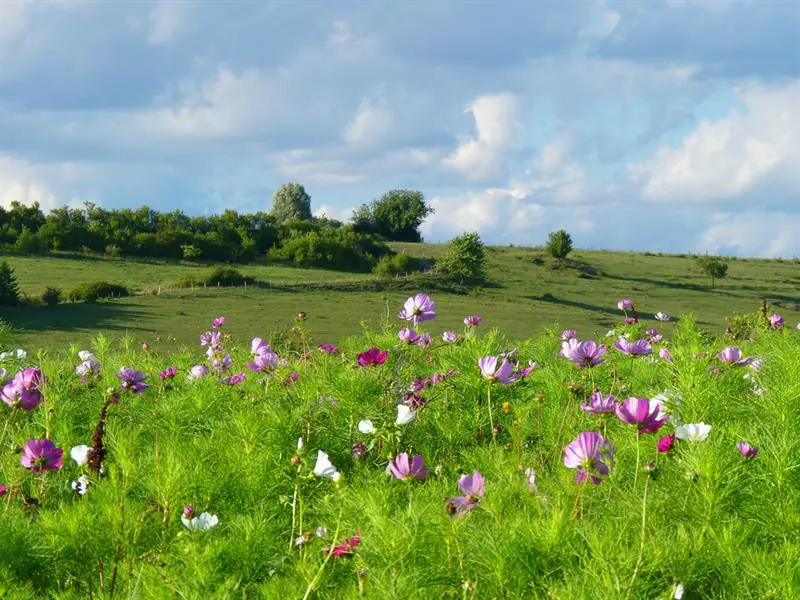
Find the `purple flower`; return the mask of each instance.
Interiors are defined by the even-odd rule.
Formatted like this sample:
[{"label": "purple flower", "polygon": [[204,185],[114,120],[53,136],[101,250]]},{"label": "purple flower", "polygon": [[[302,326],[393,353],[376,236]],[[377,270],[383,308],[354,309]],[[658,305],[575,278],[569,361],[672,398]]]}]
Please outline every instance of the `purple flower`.
[{"label": "purple flower", "polygon": [[294,384],[299,378],[299,373],[296,371],[292,371],[288,377],[286,383],[287,385]]},{"label": "purple flower", "polygon": [[175,377],[177,373],[177,366],[173,366],[162,371],[158,374],[161,380],[171,379]]},{"label": "purple flower", "polygon": [[279,360],[278,355],[273,351],[269,345],[259,338],[255,338],[251,345],[254,355],[253,360],[248,360],[247,365],[252,371],[259,372],[263,372],[269,370],[273,370],[277,367]]},{"label": "purple flower", "polygon": [[594,414],[613,413],[616,411],[617,403],[618,402],[616,397],[612,395],[605,396],[600,392],[596,392],[589,396],[587,404],[581,403],[581,410]]},{"label": "purple flower", "polygon": [[218,329],[222,327],[225,321],[225,317],[223,316],[219,316],[212,321],[212,327],[216,329]]},{"label": "purple flower", "polygon": [[420,293],[415,296],[408,298],[404,305],[404,309],[397,315],[401,319],[411,321],[415,327],[422,322],[433,320],[436,316],[435,310],[436,305],[425,293]]},{"label": "purple flower", "polygon": [[492,381],[496,381],[503,384],[511,384],[516,380],[512,373],[512,367],[508,360],[504,358],[498,369],[498,357],[492,356],[487,356],[478,360],[478,365],[484,378]]},{"label": "purple flower", "polygon": [[633,309],[633,301],[627,298],[623,298],[618,301],[617,305],[619,309],[625,311]]},{"label": "purple flower", "polygon": [[321,343],[318,347],[321,352],[333,355],[337,352],[337,348],[334,344],[328,343]]},{"label": "purple flower", "polygon": [[577,338],[577,331],[573,329],[565,329],[561,334],[561,340],[564,341]]},{"label": "purple flower", "polygon": [[418,337],[417,343],[421,348],[426,349],[433,343],[433,339],[430,333],[424,332]]},{"label": "purple flower", "polygon": [[122,367],[116,374],[117,378],[121,381],[120,387],[124,390],[129,390],[135,393],[140,394],[148,388],[148,385],[144,383],[145,377],[143,373],[127,367]]},{"label": "purple flower", "polygon": [[674,360],[671,354],[666,348],[662,347],[659,351],[659,357],[664,360],[671,363],[675,361]]},{"label": "purple flower", "polygon": [[458,341],[459,337],[457,333],[453,331],[445,331],[442,335],[442,340],[447,343],[454,343]]},{"label": "purple flower", "polygon": [[659,430],[670,417],[664,414],[660,414],[661,406],[659,402],[642,397],[631,397],[619,404],[616,409],[616,413],[619,419],[628,424],[636,426],[640,433],[653,433]]},{"label": "purple flower", "polygon": [[189,376],[190,380],[197,380],[201,379],[206,376],[208,372],[208,368],[204,365],[194,365],[190,370]]},{"label": "purple flower", "polygon": [[782,316],[776,313],[770,314],[769,320],[771,329],[776,330],[782,328],[784,325],[784,320]]},{"label": "purple flower", "polygon": [[246,375],[242,372],[223,379],[222,382],[227,385],[236,385],[246,380]]},{"label": "purple flower", "polygon": [[665,454],[669,452],[673,447],[675,443],[676,438],[676,434],[671,434],[660,437],[657,443],[657,449],[659,453]]},{"label": "purple flower", "polygon": [[427,477],[429,470],[424,467],[424,459],[419,455],[414,455],[409,463],[409,455],[404,452],[398,454],[394,460],[389,460],[388,467],[391,474],[396,478],[401,480],[405,480],[413,478],[420,479]]},{"label": "purple flower", "polygon": [[408,344],[412,344],[418,341],[419,335],[415,331],[407,327],[402,329],[398,332],[398,336],[400,340]]},{"label": "purple flower", "polygon": [[519,370],[514,376],[515,379],[520,379],[524,378],[528,376],[539,366],[537,362],[529,360],[527,366]]},{"label": "purple flower", "polygon": [[358,365],[362,367],[372,366],[376,366],[384,364],[388,355],[388,351],[380,351],[377,347],[373,347],[358,355]]},{"label": "purple flower", "polygon": [[476,327],[480,325],[482,317],[478,315],[471,315],[464,318],[464,325],[471,327]]},{"label": "purple flower", "polygon": [[461,475],[459,482],[459,488],[463,495],[449,498],[446,503],[446,506],[451,515],[462,515],[466,513],[477,506],[484,495],[484,479],[480,472],[476,470],[470,475]]},{"label": "purple flower", "polygon": [[220,331],[208,331],[201,335],[200,340],[201,346],[208,346],[213,349],[217,349],[221,347],[222,343],[222,336]]},{"label": "purple flower", "polygon": [[101,364],[95,359],[93,355],[89,355],[89,357],[81,362],[75,369],[76,374],[80,375],[82,383],[87,383],[91,379],[98,379],[100,375]]},{"label": "purple flower", "polygon": [[214,358],[212,362],[212,366],[217,372],[222,373],[228,371],[232,363],[232,360],[229,354],[225,354],[222,358]]},{"label": "purple flower", "polygon": [[626,318],[622,322],[626,325],[632,325],[638,323],[638,316],[634,315]]},{"label": "purple flower", "polygon": [[654,344],[659,343],[663,340],[663,336],[654,328],[649,328],[646,332],[650,344]]},{"label": "purple flower", "polygon": [[22,465],[34,473],[39,473],[48,471],[61,470],[63,463],[63,450],[57,447],[48,439],[42,439],[30,438],[23,448],[23,453],[20,459]]},{"label": "purple flower", "polygon": [[582,368],[587,367],[591,368],[603,363],[605,359],[599,358],[607,352],[607,348],[604,344],[599,346],[595,341],[580,341],[573,338],[562,343],[561,355]]},{"label": "purple flower", "polygon": [[655,313],[654,318],[659,321],[665,322],[670,320],[670,315],[666,313],[662,312],[659,312]]},{"label": "purple flower", "polygon": [[14,409],[20,407],[27,411],[31,411],[37,407],[43,400],[43,396],[40,388],[45,383],[45,378],[42,372],[37,368],[26,368],[16,373],[14,379],[5,383],[0,391],[0,397],[10,408]]},{"label": "purple flower", "polygon": [[753,359],[749,357],[743,359],[741,351],[738,347],[727,347],[715,356],[724,363],[731,365],[744,366],[748,365]]},{"label": "purple flower", "polygon": [[741,455],[746,458],[753,458],[757,456],[758,452],[758,448],[753,447],[747,442],[741,441],[737,443],[737,447]]},{"label": "purple flower", "polygon": [[412,393],[405,396],[404,402],[412,411],[416,411],[421,408],[425,407],[429,401],[427,399],[415,393]]},{"label": "purple flower", "polygon": [[639,356],[651,354],[653,350],[649,343],[645,339],[640,339],[633,342],[629,341],[627,338],[622,337],[615,343],[615,347],[624,354],[631,356]]},{"label": "purple flower", "polygon": [[568,468],[577,469],[576,482],[581,485],[588,480],[595,485],[599,485],[604,477],[608,476],[613,466],[613,459],[614,449],[611,443],[596,432],[581,432],[565,449],[563,455],[564,465]]}]

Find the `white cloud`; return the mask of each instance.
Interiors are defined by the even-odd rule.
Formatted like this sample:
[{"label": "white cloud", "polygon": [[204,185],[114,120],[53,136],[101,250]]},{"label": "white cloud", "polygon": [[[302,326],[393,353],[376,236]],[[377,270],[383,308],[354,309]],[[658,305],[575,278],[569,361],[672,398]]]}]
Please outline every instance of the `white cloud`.
[{"label": "white cloud", "polygon": [[343,132],[343,139],[347,143],[364,147],[369,147],[381,141],[391,132],[393,121],[393,115],[391,110],[374,101],[364,100],[359,106],[353,119],[345,128]]},{"label": "white cloud", "polygon": [[709,202],[740,196],[758,187],[779,181],[793,185],[795,192],[800,191],[800,155],[796,152],[800,141],[800,81],[784,86],[770,88],[752,84],[740,90],[739,97],[747,109],[745,113],[735,111],[720,119],[703,121],[675,148],[661,147],[651,159],[643,163],[630,165],[629,173],[633,181],[640,185],[644,197],[651,200]]},{"label": "white cloud", "polygon": [[25,9],[29,2],[21,1],[0,1],[0,42],[6,39],[10,39],[23,32],[26,26]]},{"label": "white cloud", "polygon": [[726,255],[739,255],[770,258],[797,256],[800,252],[800,238],[796,235],[800,227],[800,215],[781,213],[752,213],[716,214],[712,216],[712,223],[696,240],[695,251]]},{"label": "white cloud", "polygon": [[151,10],[148,17],[149,25],[149,30],[147,39],[147,43],[151,45],[161,45],[166,44],[174,40],[181,31],[185,23],[188,8],[189,4],[188,0],[159,0]]},{"label": "white cloud", "polygon": [[313,212],[314,216],[319,217],[325,216],[331,219],[335,219],[345,223],[349,222],[355,207],[339,208],[330,206],[323,204],[318,209]]},{"label": "white cloud", "polygon": [[28,206],[37,201],[44,212],[56,207],[66,205],[74,207],[81,206],[84,200],[71,196],[59,197],[54,190],[65,186],[67,187],[84,178],[93,174],[93,167],[68,162],[49,165],[36,165],[13,157],[0,155],[0,206],[9,207],[14,200]]},{"label": "white cloud", "polygon": [[497,175],[506,151],[519,133],[522,127],[519,118],[519,100],[515,95],[508,93],[479,96],[465,111],[473,114],[475,122],[476,135],[463,140],[454,153],[443,160],[444,166],[457,170],[470,179],[478,180]]}]

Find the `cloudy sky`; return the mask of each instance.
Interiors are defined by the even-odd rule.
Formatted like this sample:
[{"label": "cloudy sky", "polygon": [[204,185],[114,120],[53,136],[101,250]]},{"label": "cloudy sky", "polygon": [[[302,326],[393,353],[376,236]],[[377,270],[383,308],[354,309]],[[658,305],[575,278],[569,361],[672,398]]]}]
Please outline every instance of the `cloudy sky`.
[{"label": "cloudy sky", "polygon": [[345,220],[354,207],[396,186],[422,190],[437,212],[422,227],[427,241],[443,241],[464,230],[479,230],[487,243],[539,244],[550,230],[566,227],[579,247],[713,252],[742,255],[789,256],[800,254],[800,83],[800,54],[796,46],[800,2],[771,0],[513,1],[242,1],[0,0],[0,203],[38,201],[46,208],[89,200],[106,207],[147,206],[204,215],[230,208],[245,211],[269,209],[272,192],[284,181],[299,181],[310,191],[313,211]]}]

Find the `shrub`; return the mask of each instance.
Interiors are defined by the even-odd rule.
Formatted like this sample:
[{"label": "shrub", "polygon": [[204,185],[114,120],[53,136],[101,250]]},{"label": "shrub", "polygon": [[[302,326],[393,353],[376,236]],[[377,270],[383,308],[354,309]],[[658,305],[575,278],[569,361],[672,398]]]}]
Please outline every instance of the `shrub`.
[{"label": "shrub", "polygon": [[450,241],[444,254],[437,261],[437,270],[440,274],[460,282],[479,283],[485,281],[485,259],[486,253],[485,248],[477,232],[463,234]]},{"label": "shrub", "polygon": [[185,244],[181,246],[182,253],[183,259],[195,259],[200,257],[202,253],[200,248],[193,244]]},{"label": "shrub", "polygon": [[549,233],[546,248],[550,255],[557,260],[561,260],[567,257],[569,253],[573,250],[573,246],[571,237],[564,229]]},{"label": "shrub", "polygon": [[4,261],[0,265],[0,307],[9,306],[17,306],[20,302],[20,294],[18,284],[13,270],[8,263]]},{"label": "shrub", "polygon": [[130,292],[127,288],[122,285],[101,281],[89,282],[81,284],[72,289],[68,294],[68,299],[73,302],[94,302],[99,299],[129,296]]},{"label": "shrub", "polygon": [[241,274],[237,269],[229,267],[217,267],[203,280],[207,285],[212,286],[232,287],[241,286],[255,283],[255,279],[251,277],[247,277]]},{"label": "shrub", "polygon": [[718,257],[705,255],[703,256],[696,257],[696,261],[703,272],[712,279],[712,288],[715,287],[715,279],[722,279],[727,276],[728,265],[725,261]]},{"label": "shrub", "polygon": [[105,252],[107,256],[114,257],[119,257],[121,254],[121,250],[119,246],[114,244],[108,244],[105,248]]},{"label": "shrub", "polygon": [[300,267],[314,267],[363,272],[370,271],[381,256],[391,254],[391,250],[373,235],[356,232],[352,227],[342,227],[340,228],[325,228],[292,237],[284,242],[283,246],[278,250],[270,252],[269,257],[288,260]]},{"label": "shrub", "polygon": [[63,294],[61,289],[53,286],[48,286],[42,295],[42,300],[46,305],[51,307],[56,305],[60,303],[63,298]]},{"label": "shrub", "polygon": [[422,270],[425,266],[425,261],[410,256],[404,253],[400,253],[393,255],[384,255],[378,261],[373,271],[378,277],[393,277],[399,275],[403,275]]}]

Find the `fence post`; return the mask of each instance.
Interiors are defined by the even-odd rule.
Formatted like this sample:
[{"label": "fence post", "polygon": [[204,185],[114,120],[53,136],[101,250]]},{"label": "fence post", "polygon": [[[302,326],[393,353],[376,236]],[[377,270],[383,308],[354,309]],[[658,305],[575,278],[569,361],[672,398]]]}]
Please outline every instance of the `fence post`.
[{"label": "fence post", "polygon": [[158,286],[157,295],[161,295],[161,287],[160,285]]}]

